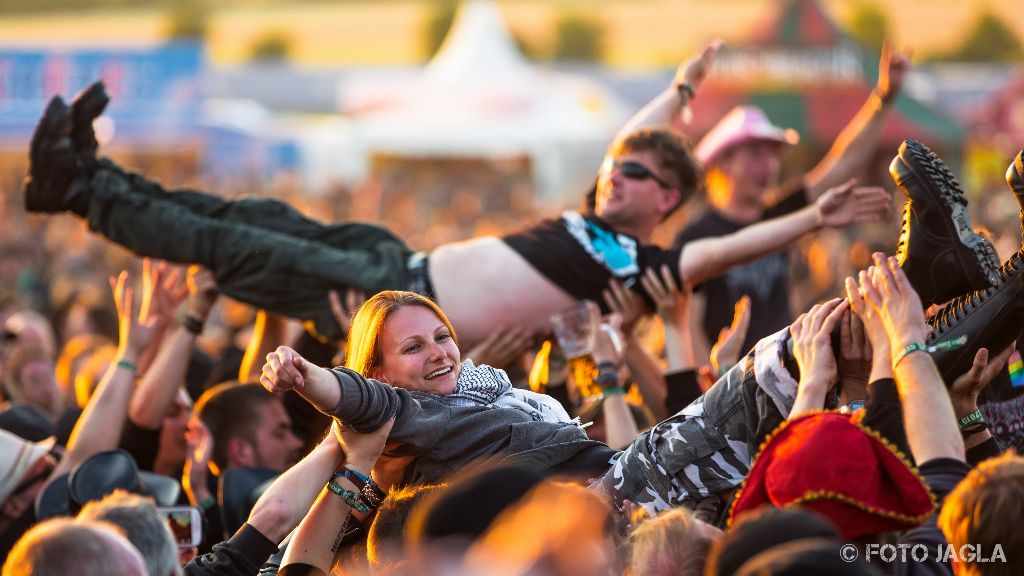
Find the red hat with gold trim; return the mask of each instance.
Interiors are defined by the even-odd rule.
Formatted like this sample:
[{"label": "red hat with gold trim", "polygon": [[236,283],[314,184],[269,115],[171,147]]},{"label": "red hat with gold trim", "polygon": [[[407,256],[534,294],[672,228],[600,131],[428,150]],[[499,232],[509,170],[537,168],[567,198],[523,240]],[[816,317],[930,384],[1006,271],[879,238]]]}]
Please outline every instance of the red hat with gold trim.
[{"label": "red hat with gold trim", "polygon": [[745,513],[767,504],[780,508],[796,505],[812,510],[830,519],[847,539],[887,531],[908,529],[919,524],[935,510],[935,497],[916,470],[899,451],[877,433],[860,424],[853,416],[832,412],[817,412],[799,416],[780,425],[765,441],[731,508],[729,525]]}]

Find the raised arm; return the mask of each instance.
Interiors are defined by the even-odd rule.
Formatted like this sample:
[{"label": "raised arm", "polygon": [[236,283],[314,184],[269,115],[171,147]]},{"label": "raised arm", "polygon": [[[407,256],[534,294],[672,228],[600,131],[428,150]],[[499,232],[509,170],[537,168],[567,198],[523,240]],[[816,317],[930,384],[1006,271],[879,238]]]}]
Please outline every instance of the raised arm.
[{"label": "raised arm", "polygon": [[[144,429],[155,430],[159,428],[180,387],[184,384],[190,358],[197,337],[207,319],[216,297],[216,285],[210,272],[195,267],[188,272],[187,321],[173,329],[163,340],[155,359],[143,376],[140,385],[132,397],[129,407],[129,418],[136,425]],[[177,297],[179,288],[173,284],[165,284],[166,300],[162,308],[172,304]],[[167,314],[173,313],[168,309]]]},{"label": "raised arm", "polygon": [[68,454],[53,471],[50,478],[56,478],[96,452],[117,448],[127,415],[128,405],[134,389],[137,365],[140,355],[161,328],[162,319],[151,315],[147,318],[137,317],[133,307],[134,291],[128,284],[128,273],[123,270],[116,280],[111,280],[119,322],[119,342],[117,352],[74,427],[68,445]]},{"label": "raised arm", "polygon": [[880,141],[886,118],[894,100],[901,90],[905,78],[910,68],[910,54],[906,52],[893,52],[887,40],[883,45],[879,65],[879,74],[876,86],[862,107],[839,135],[826,155],[805,177],[805,187],[809,202],[813,201],[830,188],[856,176],[874,154]]},{"label": "raised arm", "polygon": [[292,348],[280,345],[275,351],[267,355],[259,382],[269,391],[273,393],[292,390],[304,398],[320,411],[327,413],[337,407],[341,400],[341,390],[337,380],[327,369],[314,365],[307,361]]},{"label": "raised arm", "polygon": [[949,458],[965,461],[965,450],[950,398],[942,378],[924,345],[928,333],[920,300],[894,258],[886,258],[879,252],[873,256],[875,265],[869,274],[862,275],[861,291],[867,304],[876,310],[886,328],[892,353],[893,370],[903,409],[907,440],[915,460],[920,464],[936,458]]},{"label": "raised arm", "polygon": [[680,114],[684,106],[688,104],[710,69],[722,45],[721,41],[716,40],[703,47],[698,55],[680,65],[671,85],[667,87],[629,119],[616,134],[610,149],[615,149],[624,138],[637,129],[647,127],[662,127],[670,125],[675,117]]},{"label": "raised arm", "polygon": [[876,187],[855,187],[852,180],[825,192],[814,204],[790,214],[748,226],[732,234],[724,236],[700,239],[685,244],[680,255],[679,269],[681,278],[695,285],[720,275],[733,266],[747,262],[768,254],[788,249],[801,237],[824,227],[845,227],[858,222],[878,220],[889,207],[889,195],[884,189]]},{"label": "raised arm", "polygon": [[[313,365],[289,347],[281,346],[267,357],[260,381],[269,392],[293,390],[322,412],[362,432],[375,430],[397,415],[398,423],[396,430],[409,431],[408,423],[416,419],[419,411],[404,389],[400,392],[390,386],[365,377],[351,370],[343,368],[329,370]],[[404,406],[407,410],[399,412]]]},{"label": "raised arm", "polygon": [[[346,476],[337,476],[328,481],[298,527],[285,554],[282,565],[303,564],[312,566],[329,574],[353,510],[350,500],[360,494],[360,488]],[[333,429],[337,433],[338,441],[344,443],[344,467],[368,478],[383,448],[393,420],[372,433],[358,433],[350,428],[334,425]],[[356,501],[358,505],[367,506],[366,502],[361,499]],[[315,486],[313,482],[306,483]]]}]

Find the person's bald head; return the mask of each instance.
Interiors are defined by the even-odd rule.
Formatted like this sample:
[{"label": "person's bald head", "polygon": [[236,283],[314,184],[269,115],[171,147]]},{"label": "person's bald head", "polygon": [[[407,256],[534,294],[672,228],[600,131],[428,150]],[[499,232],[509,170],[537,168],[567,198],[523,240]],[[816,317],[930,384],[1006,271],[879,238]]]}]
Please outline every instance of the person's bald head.
[{"label": "person's bald head", "polygon": [[55,518],[36,525],[21,538],[12,549],[3,567],[2,576],[61,576],[67,574],[75,574],[81,576],[107,576],[113,574],[128,576],[146,576],[147,572],[142,556],[118,530],[115,526],[104,522],[77,522],[69,518]]}]

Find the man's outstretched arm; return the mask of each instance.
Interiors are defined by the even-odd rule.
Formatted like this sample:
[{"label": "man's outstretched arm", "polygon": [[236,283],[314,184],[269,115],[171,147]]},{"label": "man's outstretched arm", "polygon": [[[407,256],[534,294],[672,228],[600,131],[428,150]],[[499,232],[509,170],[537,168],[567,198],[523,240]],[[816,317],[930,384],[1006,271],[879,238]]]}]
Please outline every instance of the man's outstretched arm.
[{"label": "man's outstretched arm", "polygon": [[805,175],[804,182],[808,201],[814,201],[828,189],[856,176],[874,154],[880,141],[886,118],[894,100],[901,90],[905,78],[910,68],[910,55],[906,52],[893,52],[888,42],[884,42],[879,64],[879,76],[875,87],[859,111],[841,132],[824,158]]},{"label": "man's outstretched arm", "polygon": [[694,285],[718,276],[730,268],[766,255],[788,249],[801,237],[824,227],[845,227],[858,222],[878,220],[883,212],[888,211],[890,198],[886,191],[877,187],[855,187],[852,180],[830,189],[813,204],[793,213],[749,226],[726,236],[705,238],[685,244],[680,255],[679,266],[680,277]]}]

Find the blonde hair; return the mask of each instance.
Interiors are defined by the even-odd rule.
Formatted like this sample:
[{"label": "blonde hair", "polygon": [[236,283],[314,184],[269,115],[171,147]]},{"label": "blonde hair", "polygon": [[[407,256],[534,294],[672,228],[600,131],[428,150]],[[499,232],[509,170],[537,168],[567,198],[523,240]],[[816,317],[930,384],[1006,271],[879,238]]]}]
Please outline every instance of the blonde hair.
[{"label": "blonde hair", "polygon": [[442,310],[431,300],[416,293],[404,291],[382,291],[365,301],[358,309],[352,320],[347,345],[345,367],[365,375],[369,370],[381,366],[380,335],[384,324],[390,314],[406,306],[421,306],[434,312],[448,330],[454,342],[458,344],[457,336],[450,322]]},{"label": "blonde hair", "polygon": [[631,533],[630,573],[637,575],[667,576],[672,575],[692,575],[699,576],[703,573],[712,541],[707,533],[701,531],[698,522],[688,510],[676,508],[661,515],[657,518],[645,521]]},{"label": "blonde hair", "polygon": [[979,546],[977,554],[987,559],[994,555],[995,545],[1000,545],[1007,561],[986,563],[962,562],[958,565],[958,574],[1011,575],[1020,573],[1021,559],[1024,549],[1024,533],[1019,529],[1020,518],[1024,516],[1024,459],[1011,450],[999,456],[982,462],[964,478],[946,498],[938,519],[938,524],[948,542],[957,550],[967,544]]}]

